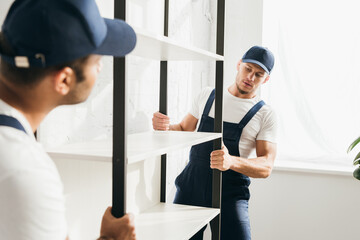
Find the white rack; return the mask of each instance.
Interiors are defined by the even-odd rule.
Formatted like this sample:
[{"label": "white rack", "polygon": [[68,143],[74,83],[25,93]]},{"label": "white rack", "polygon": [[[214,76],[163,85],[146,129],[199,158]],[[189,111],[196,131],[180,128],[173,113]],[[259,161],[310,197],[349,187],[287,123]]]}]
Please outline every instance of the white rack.
[{"label": "white rack", "polygon": [[[112,182],[113,192],[122,193],[120,197],[116,194],[118,199],[112,201],[122,206],[120,202],[126,198],[126,173],[127,165],[132,164],[173,151],[216,139],[216,144],[220,146],[221,133],[180,132],[170,131],[165,132],[155,131],[133,134],[124,137],[126,117],[123,110],[126,104],[125,96],[122,92],[125,88],[125,61],[121,59],[114,59],[115,70],[122,69],[114,74],[114,80],[118,84],[114,85],[114,110],[113,117],[115,139],[96,141],[86,141],[62,146],[46,150],[51,157],[61,162],[61,159],[95,161],[111,163],[116,172],[113,176]],[[135,217],[137,240],[185,240],[190,238],[197,232],[220,214],[220,208],[207,208],[181,205],[159,202],[155,206],[140,212]],[[222,93],[223,69],[223,63],[224,57],[215,53],[182,43],[168,37],[150,33],[140,29],[135,29],[137,36],[137,46],[130,55],[161,61],[160,78],[165,75],[167,80],[167,61],[216,61],[216,86],[217,92]],[[223,27],[224,0],[218,0],[221,6],[218,10],[218,30],[221,29],[220,34],[217,33],[217,52],[223,53],[223,49],[218,50],[219,46],[223,47]],[[115,17],[125,19],[125,0],[115,0]],[[93,221],[99,217],[84,217],[88,215],[81,215],[81,222]],[[221,120],[215,122],[215,131],[220,132],[219,127]],[[87,213],[91,215],[94,211],[90,211],[92,207],[85,207]],[[82,205],[95,204],[83,200],[81,196]],[[164,90],[160,88],[160,104],[162,94]],[[113,146],[113,142],[117,142],[120,146]],[[161,176],[161,183],[167,177]],[[169,0],[165,0],[165,5],[169,5]],[[215,225],[220,229],[220,225],[214,221]],[[168,24],[168,18],[164,23]],[[218,95],[216,99],[222,99]],[[109,177],[110,173],[103,178]],[[166,66],[162,64],[166,61]],[[214,118],[221,119],[219,116]],[[216,240],[220,239],[215,236]]]}]

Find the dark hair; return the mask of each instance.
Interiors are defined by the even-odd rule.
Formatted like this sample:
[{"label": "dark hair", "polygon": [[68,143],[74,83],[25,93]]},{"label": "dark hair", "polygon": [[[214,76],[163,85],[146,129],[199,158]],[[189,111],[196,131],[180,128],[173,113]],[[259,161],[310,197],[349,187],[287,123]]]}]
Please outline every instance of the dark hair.
[{"label": "dark hair", "polygon": [[[12,82],[18,85],[34,85],[36,84],[49,74],[60,70],[65,67],[69,67],[73,69],[75,73],[78,83],[83,81],[85,79],[83,71],[84,66],[90,56],[86,56],[69,62],[62,64],[54,66],[42,68],[41,67],[21,68],[12,65],[1,59],[0,62],[0,72],[7,80]],[[16,56],[12,48],[5,38],[4,34],[0,33],[0,53],[10,56]]]}]

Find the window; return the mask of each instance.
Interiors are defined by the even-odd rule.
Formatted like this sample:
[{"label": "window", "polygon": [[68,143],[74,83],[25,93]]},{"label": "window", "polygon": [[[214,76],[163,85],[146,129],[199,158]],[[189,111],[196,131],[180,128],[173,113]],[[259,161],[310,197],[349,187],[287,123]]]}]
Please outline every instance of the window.
[{"label": "window", "polygon": [[350,165],[354,156],[346,153],[347,148],[354,139],[360,135],[360,16],[358,12],[358,2],[354,0],[333,1],[325,0],[306,0],[298,1],[276,0],[264,0],[263,31],[263,44],[275,53],[275,66],[269,82],[263,85],[261,93],[265,100],[275,108],[279,118],[278,161],[284,160]]}]

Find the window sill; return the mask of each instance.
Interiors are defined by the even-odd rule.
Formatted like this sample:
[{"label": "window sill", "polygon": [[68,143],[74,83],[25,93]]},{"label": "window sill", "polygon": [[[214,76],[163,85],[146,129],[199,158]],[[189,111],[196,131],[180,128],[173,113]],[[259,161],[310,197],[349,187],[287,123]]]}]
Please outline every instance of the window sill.
[{"label": "window sill", "polygon": [[284,171],[293,172],[306,173],[325,174],[336,175],[347,176],[351,176],[352,178],[353,171],[354,171],[356,167],[351,164],[351,160],[348,164],[324,163],[325,162],[309,162],[291,161],[287,161],[279,159],[276,159],[274,167],[274,171]]}]

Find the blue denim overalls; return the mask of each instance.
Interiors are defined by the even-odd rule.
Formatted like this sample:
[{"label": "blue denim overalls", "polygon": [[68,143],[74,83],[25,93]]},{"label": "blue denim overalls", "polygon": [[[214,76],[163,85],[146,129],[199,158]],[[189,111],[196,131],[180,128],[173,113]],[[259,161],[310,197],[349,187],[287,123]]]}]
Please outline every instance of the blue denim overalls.
[{"label": "blue denim overalls", "polygon": [[[223,171],[222,180],[221,227],[221,240],[247,240],[251,239],[250,226],[248,214],[248,202],[250,195],[248,187],[250,183],[249,177],[237,172],[231,170]],[[190,161],[182,172],[175,181],[177,192],[173,203],[210,207],[212,202],[212,170],[210,167],[210,155],[213,150],[213,142],[209,141],[192,147],[190,153]],[[242,131],[245,126],[265,103],[261,101],[255,104],[238,124],[235,123],[223,122],[223,141],[231,156],[240,156],[239,151],[239,143]],[[213,132],[214,126],[214,119],[208,116],[211,107],[215,98],[215,89],[211,92],[204,109],[198,130],[198,132]],[[193,240],[202,240],[204,228],[191,238]]]},{"label": "blue denim overalls", "polygon": [[0,114],[0,126],[5,126],[12,127],[16,129],[20,130],[26,133],[25,129],[24,128],[18,120],[12,117],[5,115]]}]

